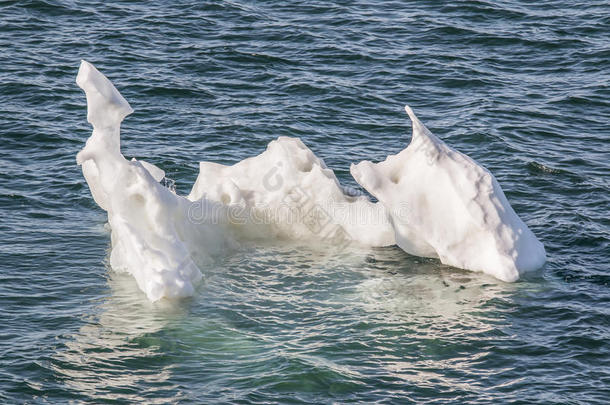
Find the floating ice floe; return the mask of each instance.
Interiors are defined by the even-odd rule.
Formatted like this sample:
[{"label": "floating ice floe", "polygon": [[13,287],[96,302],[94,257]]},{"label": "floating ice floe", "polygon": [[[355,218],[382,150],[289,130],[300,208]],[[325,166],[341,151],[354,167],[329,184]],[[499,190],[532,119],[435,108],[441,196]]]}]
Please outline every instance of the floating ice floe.
[{"label": "floating ice floe", "polygon": [[394,244],[394,234],[384,207],[380,204],[370,202],[367,197],[347,194],[331,170],[298,139],[282,137],[270,143],[265,153],[230,166],[201,162],[199,177],[188,197],[179,196],[159,183],[165,176],[164,171],[153,164],[140,160],[126,160],[120,150],[120,124],[133,110],[108,79],[89,63],[82,60],[76,82],[86,93],[88,108],[87,118],[94,130],[77,159],[96,203],[108,213],[112,246],[109,263],[117,271],[125,270],[134,276],[140,288],[152,300],[193,295],[195,284],[203,277],[198,266],[239,246],[239,242],[262,238],[298,240],[342,246],[350,245],[383,246]]},{"label": "floating ice floe", "polygon": [[350,245],[370,247],[398,244],[403,250],[414,255],[439,258],[443,263],[470,270],[486,272],[506,281],[515,281],[520,273],[541,267],[546,259],[543,246],[513,211],[494,177],[468,157],[450,148],[430,133],[406,107],[413,122],[413,138],[410,146],[399,154],[375,165],[367,161],[351,167],[351,172],[358,182],[380,201],[374,204],[365,196],[347,192],[339,183],[332,170],[298,139],[283,137],[271,142],[263,153],[230,166],[206,162],[200,163],[200,173],[189,196],[183,197],[158,183],[165,177],[164,171],[153,164],[140,160],[126,160],[120,150],[120,123],[134,111],[108,79],[89,63],[82,60],[76,82],[86,93],[88,109],[87,118],[94,130],[77,159],[96,203],[107,212],[111,233],[110,264],[114,270],[131,273],[140,288],[151,301],[192,295],[196,284],[202,277],[200,266],[240,246],[240,242],[256,239],[297,240],[340,247]]},{"label": "floating ice floe", "polygon": [[[451,148],[430,132],[408,106],[404,108],[411,119],[413,127],[412,139],[408,147],[396,155],[388,156],[384,162],[374,164],[367,160],[351,166],[351,173],[358,183],[379,200],[389,210],[398,246],[408,253],[418,256],[439,258],[442,263],[467,270],[484,272],[504,281],[512,282],[517,280],[520,274],[540,268],[546,261],[545,249],[542,244],[513,210],[494,176],[486,169],[467,156]],[[399,211],[401,215],[395,215],[397,207],[407,207]]]},{"label": "floating ice floe", "polygon": [[[192,202],[175,194],[158,182],[164,175],[163,171],[152,164],[135,160],[127,161],[120,152],[120,122],[133,110],[108,79],[87,62],[82,61],[76,82],[86,92],[88,108],[87,118],[93,127],[93,133],[77,157],[94,199],[100,207],[107,211],[111,234],[112,247],[109,264],[117,271],[125,270],[133,275],[140,289],[153,301],[166,297],[180,297],[193,295],[195,284],[203,277],[195,261],[204,262],[235,244],[220,221],[212,221],[204,227],[196,225],[187,219]],[[214,205],[213,202],[204,201],[199,203]],[[218,211],[210,207],[208,211]]]}]

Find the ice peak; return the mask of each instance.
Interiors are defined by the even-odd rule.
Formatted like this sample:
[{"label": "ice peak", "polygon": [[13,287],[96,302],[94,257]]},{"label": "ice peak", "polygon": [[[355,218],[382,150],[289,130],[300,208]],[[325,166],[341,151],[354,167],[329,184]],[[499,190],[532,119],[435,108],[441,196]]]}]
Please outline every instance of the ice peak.
[{"label": "ice peak", "polygon": [[91,64],[82,59],[77,77],[76,82],[80,88],[84,90],[86,94],[88,107],[87,120],[96,128],[106,127],[119,125],[125,117],[134,111],[129,104],[110,81]]}]

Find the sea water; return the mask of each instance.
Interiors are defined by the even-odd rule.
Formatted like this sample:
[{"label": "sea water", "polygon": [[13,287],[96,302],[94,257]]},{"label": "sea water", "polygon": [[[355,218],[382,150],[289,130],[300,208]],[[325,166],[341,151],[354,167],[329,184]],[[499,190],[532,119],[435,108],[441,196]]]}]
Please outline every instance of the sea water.
[{"label": "sea water", "polygon": [[[0,3],[0,102],[2,231],[0,271],[0,401],[8,403],[274,403],[518,403],[604,403],[610,394],[608,255],[608,137],[608,20],[605,2],[541,2],[383,3],[363,2],[344,4],[260,2],[201,3],[197,2],[112,3],[30,1]],[[325,250],[294,242],[251,245],[212,263],[190,299],[150,303],[131,276],[109,268],[110,235],[106,215],[93,200],[74,158],[90,134],[83,94],[73,81],[81,59],[92,62],[113,81],[135,110],[122,125],[122,154],[160,166],[181,195],[188,195],[203,161],[230,165],[263,152],[267,144],[281,135],[300,139],[331,169],[342,185],[363,192],[349,174],[350,162],[379,161],[404,149],[411,131],[402,107],[408,103],[433,134],[488,168],[496,177],[513,208],[546,248],[547,264],[514,284],[443,265],[438,260],[412,257],[393,245],[362,252]]]}]

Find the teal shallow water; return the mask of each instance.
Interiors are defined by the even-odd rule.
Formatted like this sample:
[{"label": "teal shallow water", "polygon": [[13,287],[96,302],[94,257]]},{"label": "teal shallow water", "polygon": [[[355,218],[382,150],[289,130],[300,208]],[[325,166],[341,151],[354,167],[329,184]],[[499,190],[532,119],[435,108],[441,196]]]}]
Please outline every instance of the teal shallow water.
[{"label": "teal shallow water", "polygon": [[[437,2],[275,2],[114,2],[0,1],[0,210],[0,402],[7,403],[529,403],[605,403],[610,395],[609,185],[610,163],[610,19],[606,2],[465,1],[450,5]],[[74,82],[80,58],[88,59],[112,80],[136,111],[123,122],[123,153],[157,163],[176,181],[177,191],[185,195],[196,178],[199,159],[229,164],[260,152],[276,136],[298,136],[335,171],[343,184],[357,186],[349,175],[349,163],[367,159],[378,160],[405,147],[411,129],[402,105],[409,104],[434,133],[492,170],[515,209],[545,245],[549,261],[542,270],[513,285],[441,265],[436,261],[410,257],[395,247],[339,254],[293,245],[253,246],[205,269],[205,280],[193,298],[176,303],[149,303],[130,277],[114,273],[106,264],[109,241],[104,214],[93,201],[74,157],[89,135],[84,95]]]}]

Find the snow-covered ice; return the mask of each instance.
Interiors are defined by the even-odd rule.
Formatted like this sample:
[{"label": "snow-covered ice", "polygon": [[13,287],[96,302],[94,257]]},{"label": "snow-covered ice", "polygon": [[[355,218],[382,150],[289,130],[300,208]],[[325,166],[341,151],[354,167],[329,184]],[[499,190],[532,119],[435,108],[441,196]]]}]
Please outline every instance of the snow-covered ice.
[{"label": "snow-covered ice", "polygon": [[230,205],[234,223],[239,225],[242,236],[262,237],[276,239],[314,240],[324,239],[334,244],[351,243],[367,246],[386,246],[395,244],[394,233],[383,205],[371,202],[365,195],[349,195],[339,183],[333,171],[297,138],[281,137],[269,143],[266,150],[258,156],[245,159],[231,166],[201,161],[199,176],[188,198],[193,201],[204,198],[226,205]]},{"label": "snow-covered ice", "polygon": [[[86,145],[77,155],[77,162],[82,165],[83,173],[95,200],[101,208],[107,211],[111,234],[112,247],[109,264],[117,271],[126,271],[133,275],[140,289],[153,301],[166,297],[170,298],[193,295],[195,284],[203,277],[194,260],[201,263],[235,245],[221,221],[210,221],[203,227],[188,220],[189,211],[193,203],[187,199],[177,195],[159,183],[164,175],[162,170],[151,164],[135,160],[127,161],[120,152],[120,122],[133,110],[108,79],[87,62],[83,60],[77,78],[77,84],[86,92],[88,108],[87,118],[93,127],[93,132]],[[200,203],[214,205],[216,203],[204,201]],[[214,208],[208,208],[209,212],[219,212]]]},{"label": "snow-covered ice", "polygon": [[367,197],[347,194],[331,170],[298,139],[281,137],[270,143],[263,153],[228,167],[202,161],[198,178],[188,198],[178,195],[159,183],[165,176],[164,171],[153,164],[140,160],[126,160],[120,151],[120,124],[133,110],[108,79],[89,63],[82,60],[76,83],[86,92],[88,108],[87,118],[93,127],[93,133],[77,157],[94,199],[108,214],[112,245],[109,264],[117,271],[126,271],[134,276],[140,288],[152,300],[191,295],[202,274],[198,266],[239,247],[241,242],[257,239],[289,239],[329,245],[384,246],[394,244],[394,233],[383,205],[370,202]]},{"label": "snow-covered ice", "polygon": [[430,132],[407,105],[405,109],[413,124],[413,132],[410,144],[397,155],[388,156],[385,161],[375,164],[365,161],[351,167],[351,173],[358,183],[385,205],[391,216],[397,244],[408,253],[419,256],[439,258],[442,263],[468,270],[484,272],[504,281],[516,281],[522,273],[540,268],[546,260],[545,250],[542,244],[513,210],[494,176],[486,169],[467,156],[451,148]]},{"label": "snow-covered ice", "polygon": [[351,171],[356,180],[380,201],[374,204],[365,196],[348,192],[339,183],[334,173],[300,139],[281,137],[271,142],[263,153],[229,166],[201,161],[199,175],[189,195],[184,197],[161,185],[166,173],[154,164],[136,159],[126,160],[120,151],[120,123],[134,111],[109,80],[88,62],[82,61],[76,81],[87,95],[87,117],[94,131],[77,157],[95,202],[108,213],[112,246],[110,264],[114,270],[131,273],[140,288],[151,301],[192,295],[196,284],[203,276],[199,267],[251,240],[295,240],[341,247],[349,245],[362,247],[397,245],[410,254],[439,258],[443,263],[466,269],[485,272],[505,281],[516,281],[521,273],[539,268],[545,261],[544,247],[515,213],[492,174],[468,157],[454,150],[430,133],[407,106],[413,125],[413,137],[410,145],[400,153],[377,164],[365,161],[351,167]]}]

